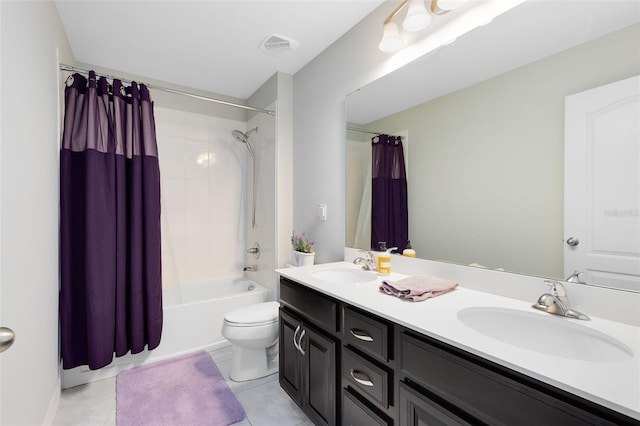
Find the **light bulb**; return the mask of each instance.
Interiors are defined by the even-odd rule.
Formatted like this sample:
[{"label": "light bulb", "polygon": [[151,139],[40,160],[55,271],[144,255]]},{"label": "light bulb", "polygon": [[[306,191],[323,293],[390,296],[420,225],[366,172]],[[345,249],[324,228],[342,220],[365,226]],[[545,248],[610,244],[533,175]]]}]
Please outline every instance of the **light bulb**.
[{"label": "light bulb", "polygon": [[390,22],[384,25],[384,30],[382,39],[379,44],[379,49],[385,52],[393,52],[398,50],[402,48],[404,44],[403,40],[400,36],[399,31],[397,24],[393,22]]},{"label": "light bulb", "polygon": [[403,22],[403,28],[407,31],[411,31],[413,32],[425,29],[429,24],[431,20],[431,16],[426,9],[424,0],[410,0],[408,6],[407,14]]}]

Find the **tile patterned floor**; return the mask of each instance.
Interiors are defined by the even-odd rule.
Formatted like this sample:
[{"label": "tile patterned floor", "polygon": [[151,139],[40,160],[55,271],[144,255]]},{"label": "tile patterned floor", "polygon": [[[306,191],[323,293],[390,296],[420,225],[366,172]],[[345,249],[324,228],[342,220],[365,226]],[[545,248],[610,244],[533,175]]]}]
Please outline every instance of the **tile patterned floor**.
[{"label": "tile patterned floor", "polygon": [[[232,348],[228,347],[208,353],[221,372],[227,379],[227,383],[245,409],[246,419],[234,425],[239,426],[312,426],[313,424],[280,387],[278,383],[278,375],[274,374],[265,378],[239,383],[231,381],[227,376],[231,365]],[[59,408],[53,426],[116,426],[116,382],[115,377],[67,389],[62,392]]]}]

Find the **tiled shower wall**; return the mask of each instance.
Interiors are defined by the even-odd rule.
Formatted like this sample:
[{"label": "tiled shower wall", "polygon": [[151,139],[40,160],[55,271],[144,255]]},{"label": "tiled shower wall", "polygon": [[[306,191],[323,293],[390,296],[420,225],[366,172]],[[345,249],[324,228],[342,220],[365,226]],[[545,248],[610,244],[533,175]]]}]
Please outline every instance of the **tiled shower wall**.
[{"label": "tiled shower wall", "polygon": [[231,133],[234,129],[246,131],[246,123],[239,121],[162,108],[155,108],[155,114],[162,189],[162,236],[163,286],[241,276],[245,258],[246,221],[249,208],[245,194],[251,183],[251,163],[246,147],[232,138]]}]

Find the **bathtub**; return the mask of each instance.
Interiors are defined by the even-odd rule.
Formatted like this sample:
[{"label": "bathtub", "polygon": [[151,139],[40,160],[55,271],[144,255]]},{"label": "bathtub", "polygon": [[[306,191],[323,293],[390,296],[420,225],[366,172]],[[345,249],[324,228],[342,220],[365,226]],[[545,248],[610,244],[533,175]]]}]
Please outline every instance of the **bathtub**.
[{"label": "bathtub", "polygon": [[243,306],[270,300],[270,292],[266,287],[244,278],[232,278],[163,288],[163,331],[160,345],[152,351],[145,350],[137,354],[115,358],[111,364],[99,370],[89,370],[86,365],[63,371],[62,378],[62,387],[66,388],[115,376],[121,371],[138,366],[198,350],[209,351],[231,345],[221,334],[224,315],[228,312]]}]

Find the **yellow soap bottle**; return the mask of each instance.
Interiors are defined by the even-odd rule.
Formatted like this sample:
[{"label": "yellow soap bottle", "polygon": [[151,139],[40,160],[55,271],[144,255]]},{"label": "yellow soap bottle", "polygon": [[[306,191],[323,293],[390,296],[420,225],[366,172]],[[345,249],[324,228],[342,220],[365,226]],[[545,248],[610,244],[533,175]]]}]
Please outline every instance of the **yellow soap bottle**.
[{"label": "yellow soap bottle", "polygon": [[386,247],[386,242],[379,242],[380,249],[380,253],[378,255],[377,263],[377,267],[379,275],[385,276],[390,275],[391,271],[391,251],[397,249],[397,247],[393,247],[388,249]]}]

